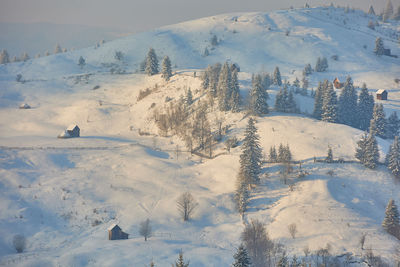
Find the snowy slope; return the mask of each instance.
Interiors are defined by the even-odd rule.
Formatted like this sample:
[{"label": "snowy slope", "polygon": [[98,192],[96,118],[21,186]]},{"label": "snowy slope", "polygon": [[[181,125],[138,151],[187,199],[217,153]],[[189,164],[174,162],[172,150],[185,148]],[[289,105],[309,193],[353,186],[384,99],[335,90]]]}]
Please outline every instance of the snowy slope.
[{"label": "snowy slope", "polygon": [[[186,152],[176,153],[176,149],[185,150],[182,141],[175,137],[160,137],[152,119],[153,110],[166,104],[166,96],[177,100],[190,87],[194,94],[195,103],[205,97],[200,90],[201,80],[192,76],[208,64],[228,59],[239,64],[242,71],[240,75],[241,95],[247,96],[252,71],[271,71],[278,64],[284,77],[291,80],[300,76],[305,63],[314,64],[318,56],[339,55],[339,62],[329,60],[329,72],[311,75],[312,86],[324,78],[352,76],[357,86],[366,81],[371,90],[378,88],[388,89],[390,100],[384,102],[386,111],[399,110],[398,86],[393,81],[400,73],[399,58],[377,57],[372,53],[375,37],[382,35],[394,54],[400,54],[400,50],[385,31],[368,33],[367,25],[369,18],[357,13],[346,14],[341,10],[317,8],[270,12],[222,15],[165,27],[107,43],[97,49],[90,48],[0,67],[0,206],[2,211],[0,215],[0,264],[12,266],[145,266],[153,259],[157,266],[170,266],[181,249],[193,266],[230,266],[235,249],[239,244],[243,223],[234,208],[233,195],[236,174],[239,167],[240,146],[227,153],[222,144],[216,146],[217,157],[211,160],[201,159]],[[334,254],[349,252],[360,255],[358,239],[362,232],[368,233],[365,247],[372,247],[375,253],[390,260],[399,241],[383,232],[380,226],[389,197],[400,203],[399,186],[383,166],[371,172],[358,164],[322,164],[313,162],[313,157],[324,158],[329,144],[333,149],[335,158],[354,160],[354,150],[362,132],[347,126],[316,121],[305,116],[273,113],[256,120],[264,153],[273,145],[289,144],[295,157],[310,174],[303,179],[289,178],[290,183],[296,183],[292,192],[279,178],[279,165],[265,164],[264,171],[269,174],[251,196],[250,209],[244,220],[258,218],[266,223],[271,238],[284,244],[290,254],[302,255],[304,245],[315,251],[329,243]],[[167,84],[159,75],[151,77],[135,73],[150,46],[154,47],[159,57],[168,55],[176,65],[175,74]],[[184,191],[192,192],[199,204],[192,221],[183,224],[177,213],[175,199]],[[209,117],[214,130],[216,118],[225,118],[225,123],[232,125],[228,135],[242,138],[247,119],[244,113],[231,114],[214,111]],[[107,227],[116,222],[131,236],[129,240],[111,242],[107,240]],[[111,75],[109,71],[116,50],[125,53],[124,67],[128,74]],[[29,239],[26,253],[15,255],[11,245],[12,236],[21,232]],[[80,126],[82,138],[61,140],[55,137],[69,125],[75,123]],[[152,221],[154,236],[146,243],[138,233],[139,223],[148,218]],[[312,97],[296,97],[302,111],[312,112]],[[286,227],[291,223],[296,223],[299,231],[296,239],[291,239]],[[378,139],[382,160],[391,141]],[[337,16],[345,16],[353,28],[338,25]],[[209,41],[215,33],[221,42],[213,50]],[[149,88],[154,92],[138,101],[139,91]],[[271,107],[278,88],[268,90]],[[88,64],[82,69],[76,65],[81,55]],[[24,101],[33,107],[29,110],[16,109]],[[22,74],[26,83],[16,83],[16,74]],[[201,56],[206,46],[210,51],[210,57]],[[399,25],[389,24],[384,27],[396,29]],[[327,174],[330,169],[334,171],[333,177]]]}]

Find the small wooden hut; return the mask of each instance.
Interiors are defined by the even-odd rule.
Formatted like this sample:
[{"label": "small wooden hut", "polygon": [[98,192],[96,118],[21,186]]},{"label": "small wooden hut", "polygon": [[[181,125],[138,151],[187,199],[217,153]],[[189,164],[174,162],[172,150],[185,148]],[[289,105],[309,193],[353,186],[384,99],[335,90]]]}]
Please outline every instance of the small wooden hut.
[{"label": "small wooden hut", "polygon": [[122,231],[122,229],[116,224],[112,224],[108,229],[109,240],[115,240],[128,239],[129,234],[126,233]]},{"label": "small wooden hut", "polygon": [[344,85],[344,84],[340,82],[340,80],[336,77],[333,82],[335,88],[338,89],[342,88]]},{"label": "small wooden hut", "polygon": [[80,128],[76,125],[71,125],[66,129],[67,133],[71,136],[69,137],[79,137],[80,135]]},{"label": "small wooden hut", "polygon": [[387,100],[388,92],[385,90],[381,89],[376,92],[376,96],[378,100]]}]

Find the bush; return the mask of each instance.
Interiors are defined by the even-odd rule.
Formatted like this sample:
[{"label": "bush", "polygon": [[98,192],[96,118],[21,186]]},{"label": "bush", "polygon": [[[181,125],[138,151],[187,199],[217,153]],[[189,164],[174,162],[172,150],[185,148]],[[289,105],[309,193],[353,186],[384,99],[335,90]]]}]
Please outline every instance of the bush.
[{"label": "bush", "polygon": [[13,243],[14,247],[18,253],[22,253],[24,250],[26,246],[26,240],[24,236],[19,234],[16,234],[13,239]]}]

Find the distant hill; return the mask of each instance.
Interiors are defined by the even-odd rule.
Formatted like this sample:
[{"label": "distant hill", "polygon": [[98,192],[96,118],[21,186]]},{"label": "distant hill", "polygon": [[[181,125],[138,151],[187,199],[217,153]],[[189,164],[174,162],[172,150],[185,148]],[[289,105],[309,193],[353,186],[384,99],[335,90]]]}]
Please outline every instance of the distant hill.
[{"label": "distant hill", "polygon": [[103,39],[107,41],[129,34],[121,30],[110,28],[105,28],[77,25],[72,25],[45,23],[34,23],[30,24],[26,23],[8,23],[0,22],[0,49],[6,49],[12,57],[15,55],[20,56],[23,52],[27,52],[32,57],[39,53],[43,55],[47,49],[51,53],[52,53],[56,44],[59,43],[62,48],[66,48],[69,50],[72,48],[78,49],[93,46],[98,42]]}]

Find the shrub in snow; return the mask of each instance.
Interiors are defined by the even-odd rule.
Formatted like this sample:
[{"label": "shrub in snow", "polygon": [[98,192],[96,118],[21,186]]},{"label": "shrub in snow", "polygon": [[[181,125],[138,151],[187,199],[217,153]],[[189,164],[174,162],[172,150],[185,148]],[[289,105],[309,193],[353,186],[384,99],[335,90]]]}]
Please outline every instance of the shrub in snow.
[{"label": "shrub in snow", "polygon": [[122,61],[124,56],[122,52],[120,51],[116,51],[114,55],[114,58],[119,61]]},{"label": "shrub in snow", "polygon": [[217,46],[218,44],[218,40],[216,35],[212,35],[214,36],[210,39],[212,40],[210,41],[212,46]]},{"label": "shrub in snow", "polygon": [[13,237],[13,245],[16,250],[18,253],[22,253],[24,250],[26,246],[26,240],[24,236],[19,234],[18,234]]},{"label": "shrub in snow", "polygon": [[22,74],[17,74],[16,79],[17,82],[23,82],[22,78]]},{"label": "shrub in snow", "polygon": [[84,58],[81,56],[80,57],[78,61],[78,67],[79,65],[82,69],[84,67],[86,63]]}]

